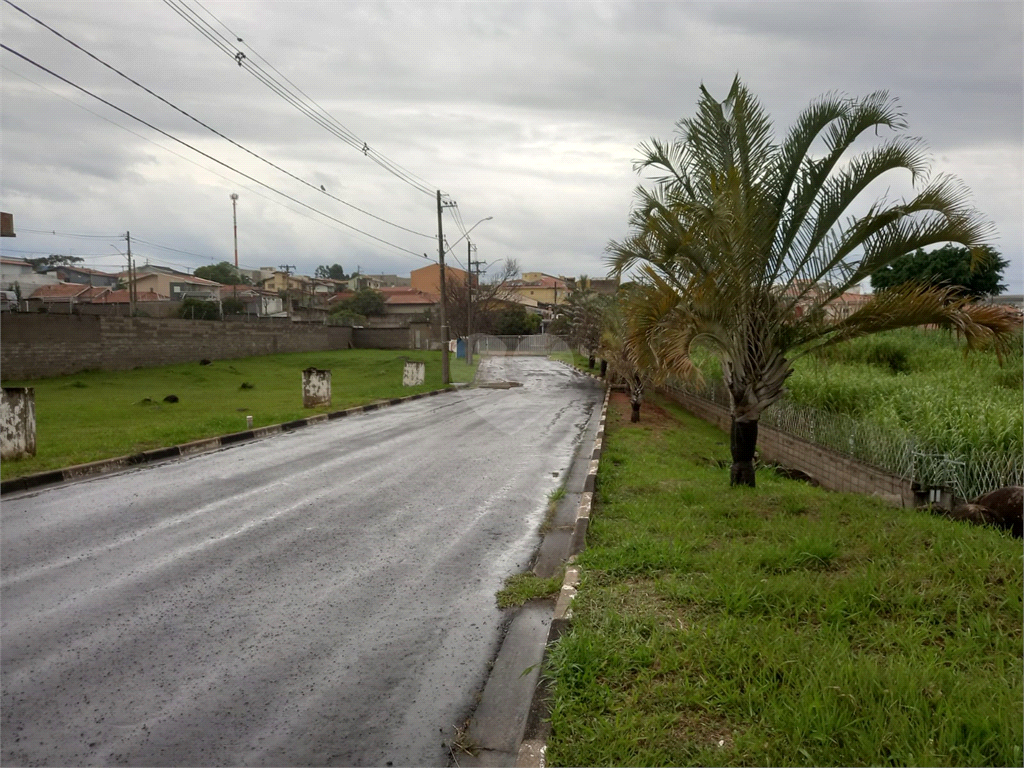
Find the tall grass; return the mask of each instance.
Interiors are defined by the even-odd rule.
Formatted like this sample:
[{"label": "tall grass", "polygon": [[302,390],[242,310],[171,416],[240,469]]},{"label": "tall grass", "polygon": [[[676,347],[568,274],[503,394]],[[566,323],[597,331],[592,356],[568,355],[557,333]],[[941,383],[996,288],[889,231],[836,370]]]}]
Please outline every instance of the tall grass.
[{"label": "tall grass", "polygon": [[[967,474],[984,472],[984,465],[1007,465],[1011,476],[1020,475],[1024,466],[1024,343],[1019,334],[1012,353],[1001,364],[993,351],[966,352],[964,343],[945,331],[904,329],[858,339],[796,360],[794,374],[787,380],[788,402],[871,422],[896,434],[912,436],[917,454],[944,454],[950,462],[962,464]],[[722,377],[716,360],[705,353],[699,357],[700,369],[709,380]],[[986,484],[982,477],[965,484],[969,495]],[[992,477],[1008,475],[1001,471]]]}]

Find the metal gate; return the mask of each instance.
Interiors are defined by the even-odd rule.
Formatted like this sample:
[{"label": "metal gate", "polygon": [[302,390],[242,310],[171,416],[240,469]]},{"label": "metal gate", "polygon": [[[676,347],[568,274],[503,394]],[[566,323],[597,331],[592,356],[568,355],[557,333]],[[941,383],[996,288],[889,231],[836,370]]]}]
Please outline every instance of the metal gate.
[{"label": "metal gate", "polygon": [[535,334],[537,335],[509,336],[476,335],[472,337],[473,349],[477,354],[504,355],[546,355],[556,352],[570,351],[570,347],[564,337],[547,334]]}]

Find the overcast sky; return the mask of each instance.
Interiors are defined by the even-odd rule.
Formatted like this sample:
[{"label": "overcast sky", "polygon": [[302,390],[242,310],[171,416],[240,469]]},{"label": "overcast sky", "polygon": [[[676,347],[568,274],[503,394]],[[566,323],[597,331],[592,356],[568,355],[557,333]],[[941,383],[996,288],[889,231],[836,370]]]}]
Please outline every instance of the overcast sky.
[{"label": "overcast sky", "polygon": [[[17,5],[181,109],[310,185],[290,177],[206,130],[5,4],[0,7],[4,45],[237,170],[221,166],[4,50],[2,56],[2,210],[14,213],[17,237],[1,242],[5,256],[78,255],[97,268],[114,270],[123,263],[124,232],[130,230],[137,259],[188,269],[233,258],[231,193],[238,193],[238,252],[242,267],[290,265],[310,275],[318,264],[340,263],[345,269],[405,274],[437,256],[436,188],[455,200],[465,229],[490,216],[471,233],[480,260],[493,264],[515,257],[525,272],[604,275],[607,241],[623,237],[637,179],[632,167],[642,140],[671,137],[677,120],[693,115],[701,83],[722,98],[737,72],[761,100],[781,137],[808,102],[829,90],[860,96],[884,89],[900,100],[913,134],[926,140],[935,171],[955,174],[972,190],[974,203],[995,225],[993,244],[1011,263],[1005,277],[1011,293],[1024,293],[1022,185],[1022,3],[1010,2],[467,2],[227,2],[220,0],[122,0],[118,2],[14,0]],[[369,151],[345,143],[289,104],[230,57],[237,50],[279,81],[310,96]],[[226,54],[175,12],[192,9],[231,44]],[[450,210],[443,225],[457,265],[466,261],[466,243]],[[373,160],[400,166],[400,179]],[[902,192],[907,180],[893,176],[891,190]]]}]

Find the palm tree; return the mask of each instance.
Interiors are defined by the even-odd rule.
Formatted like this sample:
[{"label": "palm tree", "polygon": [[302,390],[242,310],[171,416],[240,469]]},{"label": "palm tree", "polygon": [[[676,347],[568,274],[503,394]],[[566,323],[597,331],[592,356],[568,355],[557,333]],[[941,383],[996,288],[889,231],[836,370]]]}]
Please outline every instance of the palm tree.
[{"label": "palm tree", "polygon": [[597,351],[609,367],[607,381],[614,386],[618,385],[627,387],[631,405],[631,422],[638,423],[645,390],[659,378],[659,370],[656,356],[640,336],[632,332],[631,321],[634,316],[631,305],[634,298],[634,293],[620,298],[606,308],[602,333]]},{"label": "palm tree", "polygon": [[609,303],[606,298],[587,289],[581,289],[577,283],[577,289],[570,294],[561,311],[569,318],[569,342],[574,350],[581,350],[589,357],[589,368],[594,368],[595,358],[600,342],[604,321],[604,314]]},{"label": "palm tree", "polygon": [[[702,87],[696,117],[677,122],[677,139],[667,143],[654,139],[642,145],[637,172],[653,172],[653,188],[638,187],[627,239],[608,245],[609,265],[618,274],[638,266],[646,305],[633,320],[633,333],[658,352],[662,363],[681,375],[693,372],[690,349],[700,343],[718,355],[732,402],[731,484],[755,485],[753,463],[760,412],[780,398],[794,358],[819,347],[898,327],[932,324],[955,328],[974,347],[988,343],[1006,347],[1008,334],[1020,321],[1004,309],[974,304],[945,287],[914,285],[884,291],[847,316],[832,310],[844,292],[899,256],[928,245],[952,242],[968,246],[979,260],[991,226],[967,204],[967,190],[948,175],[929,178],[926,154],[920,142],[901,133],[907,125],[897,103],[883,91],[858,99],[826,94],[804,110],[781,144],[775,142],[769,117],[737,76],[726,99],[719,103]],[[907,170],[916,193],[909,199],[864,201],[863,191],[887,172]],[[873,130],[890,129],[897,134],[856,155],[849,152],[856,139]]]}]

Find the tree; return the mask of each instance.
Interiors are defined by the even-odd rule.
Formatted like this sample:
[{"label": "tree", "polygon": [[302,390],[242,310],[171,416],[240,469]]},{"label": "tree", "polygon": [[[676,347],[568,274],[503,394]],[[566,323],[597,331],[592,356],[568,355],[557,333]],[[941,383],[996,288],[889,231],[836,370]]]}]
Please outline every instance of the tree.
[{"label": "tree", "polygon": [[220,308],[216,302],[203,300],[192,298],[187,298],[182,301],[178,311],[179,317],[184,319],[207,320],[217,320],[221,319],[221,315]]},{"label": "tree", "polygon": [[604,314],[610,303],[609,299],[579,286],[588,284],[585,277],[581,277],[576,289],[569,296],[561,311],[569,318],[568,342],[574,350],[581,351],[589,357],[589,367],[593,369],[595,362],[595,355],[600,344],[602,331],[605,323]]},{"label": "tree", "polygon": [[495,322],[494,333],[498,335],[516,336],[536,334],[539,330],[541,323],[540,316],[532,313],[528,313],[523,305],[511,305],[501,310],[498,314]]},{"label": "tree", "polygon": [[473,333],[495,334],[500,313],[505,309],[505,302],[512,300],[515,294],[508,286],[508,282],[517,278],[521,274],[516,259],[509,258],[505,260],[498,271],[493,275],[488,282],[477,285],[471,291],[464,280],[454,280],[449,277],[446,281],[447,318],[451,332],[455,337],[463,337],[467,335],[469,304],[472,297],[472,324],[471,329]]},{"label": "tree", "polygon": [[364,317],[371,316],[381,316],[385,314],[384,308],[385,298],[381,292],[371,289],[363,289],[356,292],[354,296],[337,303],[330,313],[340,315],[345,313]]},{"label": "tree", "polygon": [[[626,240],[608,245],[609,262],[618,275],[637,267],[644,301],[632,321],[632,334],[656,351],[664,366],[683,376],[694,373],[690,348],[701,343],[717,354],[731,399],[731,484],[755,485],[753,462],[760,414],[783,395],[794,358],[820,347],[889,329],[931,323],[957,329],[972,347],[991,344],[1004,351],[1019,320],[1004,308],[973,304],[950,288],[912,284],[882,291],[850,316],[829,308],[843,292],[901,256],[933,244],[956,242],[978,255],[992,227],[967,205],[966,189],[956,180],[943,175],[929,178],[925,150],[918,141],[902,134],[907,124],[895,101],[882,91],[859,99],[826,94],[806,107],[781,143],[775,142],[769,117],[737,76],[725,101],[718,102],[702,87],[696,117],[677,122],[678,135],[671,143],[654,139],[642,145],[636,170],[652,172],[652,188],[638,187]],[[891,170],[908,170],[915,192],[908,200],[878,200],[865,209],[859,195],[868,185]],[[856,139],[889,128],[897,134],[852,157],[848,151]]]},{"label": "tree", "polygon": [[348,279],[342,266],[336,263],[331,265],[321,265],[316,267],[314,274],[316,278],[324,279],[343,280]]},{"label": "tree", "polygon": [[224,315],[238,315],[245,314],[246,310],[245,303],[239,299],[231,297],[227,297],[222,300],[221,304],[221,308]]},{"label": "tree", "polygon": [[192,274],[197,277],[226,285],[251,284],[250,279],[242,274],[229,262],[222,261],[214,265],[209,265],[196,268]]},{"label": "tree", "polygon": [[46,257],[32,258],[25,259],[26,263],[31,264],[36,272],[45,272],[50,269],[61,266],[71,266],[77,263],[83,262],[84,258],[67,255],[53,254]]},{"label": "tree", "polygon": [[630,305],[638,294],[628,294],[606,308],[604,315],[604,324],[598,349],[599,353],[609,366],[607,380],[613,386],[624,386],[628,389],[631,406],[631,423],[639,422],[641,408],[645,391],[660,375],[656,356],[650,348],[645,346],[643,337],[632,333],[631,323],[636,314]]},{"label": "tree", "polygon": [[997,295],[1005,291],[1007,286],[1001,282],[1002,274],[1009,262],[1000,258],[1000,254],[989,246],[980,246],[982,258],[973,257],[970,249],[948,244],[940,248],[929,251],[922,249],[901,256],[871,275],[871,284],[876,289],[885,289],[910,282],[948,285],[961,288],[965,294],[977,298]]}]

